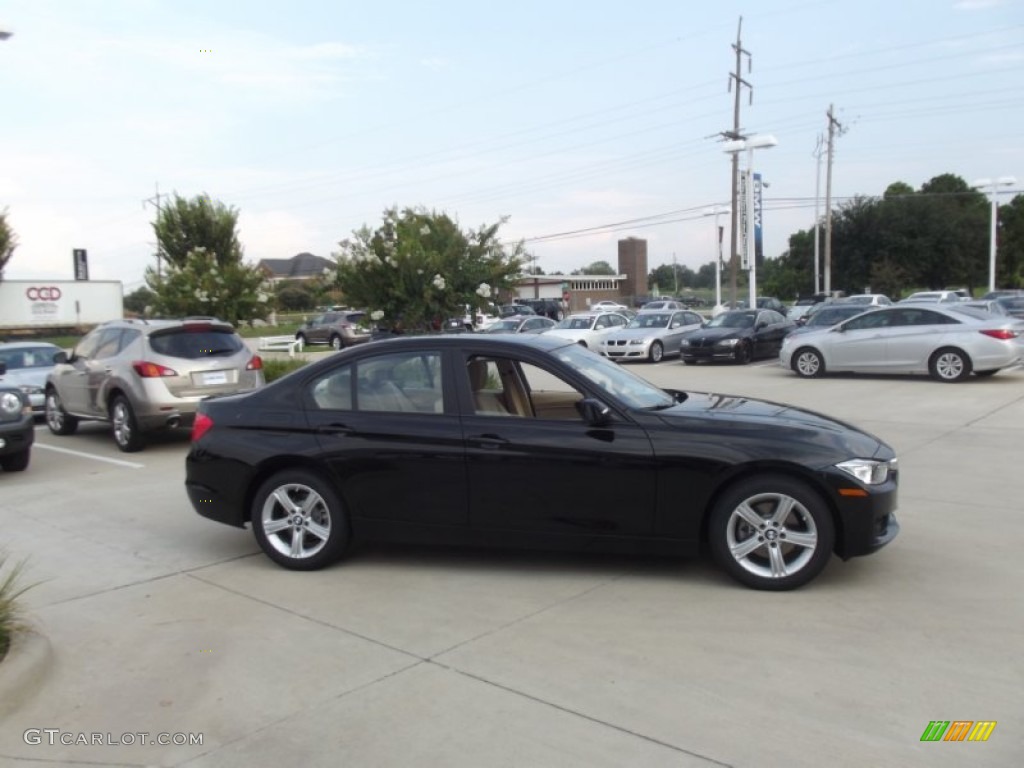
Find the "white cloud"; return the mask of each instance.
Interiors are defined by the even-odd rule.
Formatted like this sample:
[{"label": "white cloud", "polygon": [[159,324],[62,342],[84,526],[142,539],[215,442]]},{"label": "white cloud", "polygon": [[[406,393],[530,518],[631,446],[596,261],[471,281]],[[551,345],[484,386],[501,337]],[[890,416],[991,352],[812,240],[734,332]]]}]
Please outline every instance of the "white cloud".
[{"label": "white cloud", "polygon": [[995,7],[1002,4],[1002,0],[957,0],[953,6],[955,10],[970,11],[975,11],[984,10]]}]

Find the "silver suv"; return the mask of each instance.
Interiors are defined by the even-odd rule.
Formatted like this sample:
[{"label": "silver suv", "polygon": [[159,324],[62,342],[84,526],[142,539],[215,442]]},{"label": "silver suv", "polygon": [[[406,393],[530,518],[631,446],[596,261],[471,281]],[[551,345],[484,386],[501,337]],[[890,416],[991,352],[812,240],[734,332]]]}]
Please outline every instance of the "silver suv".
[{"label": "silver suv", "polygon": [[328,344],[335,350],[371,340],[371,331],[363,325],[366,319],[366,313],[358,310],[347,310],[345,311],[328,311],[309,321],[296,332],[296,339],[301,341],[303,345],[323,343]]},{"label": "silver suv", "polygon": [[143,433],[161,428],[189,427],[194,420],[198,402],[209,395],[231,394],[255,389],[263,385],[262,360],[252,352],[231,325],[208,317],[182,320],[120,320],[102,324],[83,337],[69,355],[62,352],[55,355],[55,366],[45,384],[45,417],[50,431],[61,436],[75,433],[80,419],[111,421],[115,442],[123,452],[139,451],[144,445]]}]

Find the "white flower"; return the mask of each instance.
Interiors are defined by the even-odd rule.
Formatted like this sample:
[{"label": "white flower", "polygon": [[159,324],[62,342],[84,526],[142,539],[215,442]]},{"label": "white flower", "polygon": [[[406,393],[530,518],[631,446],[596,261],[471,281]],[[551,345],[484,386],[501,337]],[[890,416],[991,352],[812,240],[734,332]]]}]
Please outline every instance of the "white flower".
[{"label": "white flower", "polygon": [[420,229],[419,232],[421,235],[429,235],[431,231],[428,225],[424,224]]},{"label": "white flower", "polygon": [[476,290],[476,294],[484,298],[489,298],[492,292],[490,286],[486,283],[481,283]]},{"label": "white flower", "polygon": [[329,275],[331,271],[329,267],[324,267],[322,271],[323,275],[327,276],[328,275]]},{"label": "white flower", "polygon": [[446,282],[444,278],[438,274],[435,274],[432,280],[433,286],[438,290],[444,290],[446,286]]},{"label": "white flower", "polygon": [[380,321],[384,316],[384,312],[381,310],[375,310],[369,314],[372,321]]},{"label": "white flower", "polygon": [[417,269],[417,274],[421,275],[425,272],[424,271],[423,269]]}]

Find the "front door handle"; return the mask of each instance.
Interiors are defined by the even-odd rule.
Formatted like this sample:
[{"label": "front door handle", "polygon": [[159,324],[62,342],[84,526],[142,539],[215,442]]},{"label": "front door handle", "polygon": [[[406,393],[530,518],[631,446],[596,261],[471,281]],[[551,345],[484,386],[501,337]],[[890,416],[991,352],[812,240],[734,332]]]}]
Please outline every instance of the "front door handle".
[{"label": "front door handle", "polygon": [[484,434],[470,437],[469,440],[474,446],[484,448],[497,449],[506,445],[510,442],[506,439],[494,434]]},{"label": "front door handle", "polygon": [[347,425],[338,423],[332,423],[318,426],[316,430],[318,434],[333,435],[340,435],[345,436],[353,434],[355,430]]}]

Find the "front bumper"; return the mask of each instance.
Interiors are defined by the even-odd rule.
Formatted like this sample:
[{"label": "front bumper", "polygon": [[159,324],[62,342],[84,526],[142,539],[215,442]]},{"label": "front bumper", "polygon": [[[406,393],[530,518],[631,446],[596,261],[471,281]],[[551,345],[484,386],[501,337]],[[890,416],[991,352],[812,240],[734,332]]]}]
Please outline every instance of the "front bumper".
[{"label": "front bumper", "polygon": [[686,361],[713,360],[731,360],[735,358],[736,350],[736,346],[730,347],[683,347],[680,352],[681,358]]},{"label": "front bumper", "polygon": [[857,484],[846,477],[829,473],[827,477],[831,498],[839,517],[835,550],[836,554],[844,560],[873,553],[890,543],[899,533],[900,527],[895,515],[898,503],[897,479],[892,479],[878,486],[859,486],[859,490],[868,492],[862,496],[852,496],[841,493],[842,489],[850,490]]},{"label": "front bumper", "polygon": [[31,413],[25,413],[16,421],[11,421],[0,423],[0,456],[15,454],[21,453],[30,448],[34,440],[34,433],[35,427],[34,418]]}]

